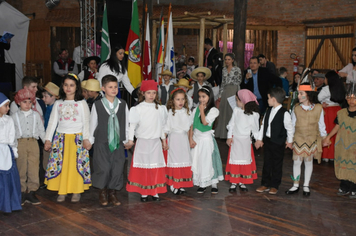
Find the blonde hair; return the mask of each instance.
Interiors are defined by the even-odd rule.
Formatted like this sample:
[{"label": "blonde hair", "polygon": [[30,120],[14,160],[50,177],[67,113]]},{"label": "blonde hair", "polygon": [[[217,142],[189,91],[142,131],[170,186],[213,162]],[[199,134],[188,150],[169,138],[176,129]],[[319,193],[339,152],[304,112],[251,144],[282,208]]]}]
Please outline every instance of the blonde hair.
[{"label": "blonde hair", "polygon": [[187,95],[184,89],[180,88],[179,89],[173,90],[173,92],[171,94],[166,106],[167,106],[167,110],[172,109],[173,115],[174,117],[175,113],[175,110],[174,99],[177,94],[184,94],[185,101],[183,106],[187,111],[188,116],[189,114],[188,98]]}]

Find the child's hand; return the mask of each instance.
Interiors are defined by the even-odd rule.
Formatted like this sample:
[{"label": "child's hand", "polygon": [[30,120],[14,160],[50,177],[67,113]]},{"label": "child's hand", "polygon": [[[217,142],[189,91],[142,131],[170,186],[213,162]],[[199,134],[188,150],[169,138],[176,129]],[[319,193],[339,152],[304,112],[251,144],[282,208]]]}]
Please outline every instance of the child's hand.
[{"label": "child's hand", "polygon": [[129,140],[125,145],[124,143],[124,148],[127,149],[131,149],[134,144],[135,143],[131,140]]},{"label": "child's hand", "polygon": [[168,145],[165,138],[164,140],[163,138],[162,143],[162,147],[164,151],[168,150],[169,149]]},{"label": "child's hand", "polygon": [[190,148],[195,148],[196,144],[196,142],[192,139],[189,140],[190,146]]},{"label": "child's hand", "polygon": [[285,148],[293,149],[293,147],[292,143],[288,143],[286,140],[286,147]]},{"label": "child's hand", "polygon": [[226,144],[230,147],[232,143],[232,138],[228,138],[226,142]]},{"label": "child's hand", "polygon": [[255,148],[258,149],[263,146],[263,142],[261,140],[257,140],[255,143]]},{"label": "child's hand", "polygon": [[323,142],[323,147],[330,146],[331,144],[330,138],[327,137],[323,139],[322,144]]},{"label": "child's hand", "polygon": [[324,108],[328,107],[328,105],[325,101],[324,103],[323,101],[322,106]]},{"label": "child's hand", "polygon": [[199,103],[199,109],[202,113],[204,111],[205,107],[205,105],[201,103]]},{"label": "child's hand", "polygon": [[92,145],[88,139],[85,139],[83,142],[83,147],[89,151],[91,149]]},{"label": "child's hand", "polygon": [[44,150],[48,152],[50,151],[52,144],[49,140],[46,140],[44,146]]}]

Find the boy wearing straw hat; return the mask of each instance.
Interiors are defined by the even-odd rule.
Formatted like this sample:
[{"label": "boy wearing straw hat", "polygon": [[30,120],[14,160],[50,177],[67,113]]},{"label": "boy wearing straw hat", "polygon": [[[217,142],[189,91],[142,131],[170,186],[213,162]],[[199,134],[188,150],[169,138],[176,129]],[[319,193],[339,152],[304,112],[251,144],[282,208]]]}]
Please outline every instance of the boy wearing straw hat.
[{"label": "boy wearing straw hat", "polygon": [[162,105],[166,105],[167,101],[169,100],[169,96],[170,94],[174,89],[173,81],[170,80],[173,78],[175,78],[172,73],[168,70],[166,70],[162,73],[158,75],[164,76],[163,77],[163,82],[158,88],[158,95]]},{"label": "boy wearing straw hat", "polygon": [[101,100],[102,96],[100,93],[101,89],[100,87],[100,83],[99,81],[94,79],[90,79],[89,81],[88,79],[85,87],[88,92],[88,97],[87,102],[90,110],[90,112],[94,103],[95,102]]},{"label": "boy wearing straw hat", "polygon": [[199,102],[198,90],[202,88],[205,85],[211,87],[212,87],[210,83],[207,81],[211,76],[211,71],[209,68],[205,67],[199,67],[195,69],[194,69],[192,73],[191,74],[191,78],[197,82],[193,84],[193,89],[189,90],[187,94],[189,96],[187,97],[192,97],[193,101],[193,107],[197,107],[197,105]]}]

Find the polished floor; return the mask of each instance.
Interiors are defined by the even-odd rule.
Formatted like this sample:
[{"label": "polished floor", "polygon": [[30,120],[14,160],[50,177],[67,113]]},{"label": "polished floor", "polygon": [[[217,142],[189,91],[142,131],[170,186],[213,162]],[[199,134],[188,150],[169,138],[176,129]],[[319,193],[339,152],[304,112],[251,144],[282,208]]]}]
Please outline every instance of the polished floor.
[{"label": "polished floor", "polygon": [[[124,188],[118,195],[122,205],[117,207],[111,206],[101,207],[97,201],[98,190],[93,188],[83,194],[80,203],[71,203],[69,198],[63,203],[56,203],[56,193],[46,190],[39,190],[37,194],[42,203],[39,207],[25,204],[22,211],[5,214],[0,214],[0,235],[356,235],[356,200],[350,200],[348,196],[340,197],[336,195],[339,183],[334,174],[333,163],[323,163],[319,165],[315,162],[311,185],[311,197],[304,197],[301,190],[298,194],[288,196],[283,192],[293,184],[290,176],[292,172],[291,150],[286,150],[283,179],[277,196],[266,193],[258,193],[254,190],[259,187],[260,178],[254,184],[248,186],[249,192],[239,192],[232,194],[228,192],[229,185],[226,181],[219,184],[219,194],[211,195],[209,188],[205,194],[196,194],[197,186],[191,189],[184,195],[175,196],[170,192],[160,195],[162,201],[141,203],[139,194],[133,193],[127,193]],[[261,151],[256,151],[256,159],[259,177],[261,176],[263,156]],[[223,140],[218,140],[223,162],[226,163],[227,147]]]}]

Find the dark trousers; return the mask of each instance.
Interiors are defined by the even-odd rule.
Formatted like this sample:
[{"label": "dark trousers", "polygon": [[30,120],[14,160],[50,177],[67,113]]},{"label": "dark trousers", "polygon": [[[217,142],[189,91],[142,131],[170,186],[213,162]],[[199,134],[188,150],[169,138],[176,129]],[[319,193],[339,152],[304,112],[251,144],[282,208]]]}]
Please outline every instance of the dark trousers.
[{"label": "dark trousers", "polygon": [[272,142],[269,138],[265,138],[264,143],[264,161],[262,173],[262,178],[261,185],[264,186],[278,189],[278,188],[281,183],[282,174],[282,170],[284,154],[285,144],[280,145]]},{"label": "dark trousers", "polygon": [[340,189],[346,192],[356,192],[356,184],[350,181],[346,180],[341,180],[340,183]]}]

